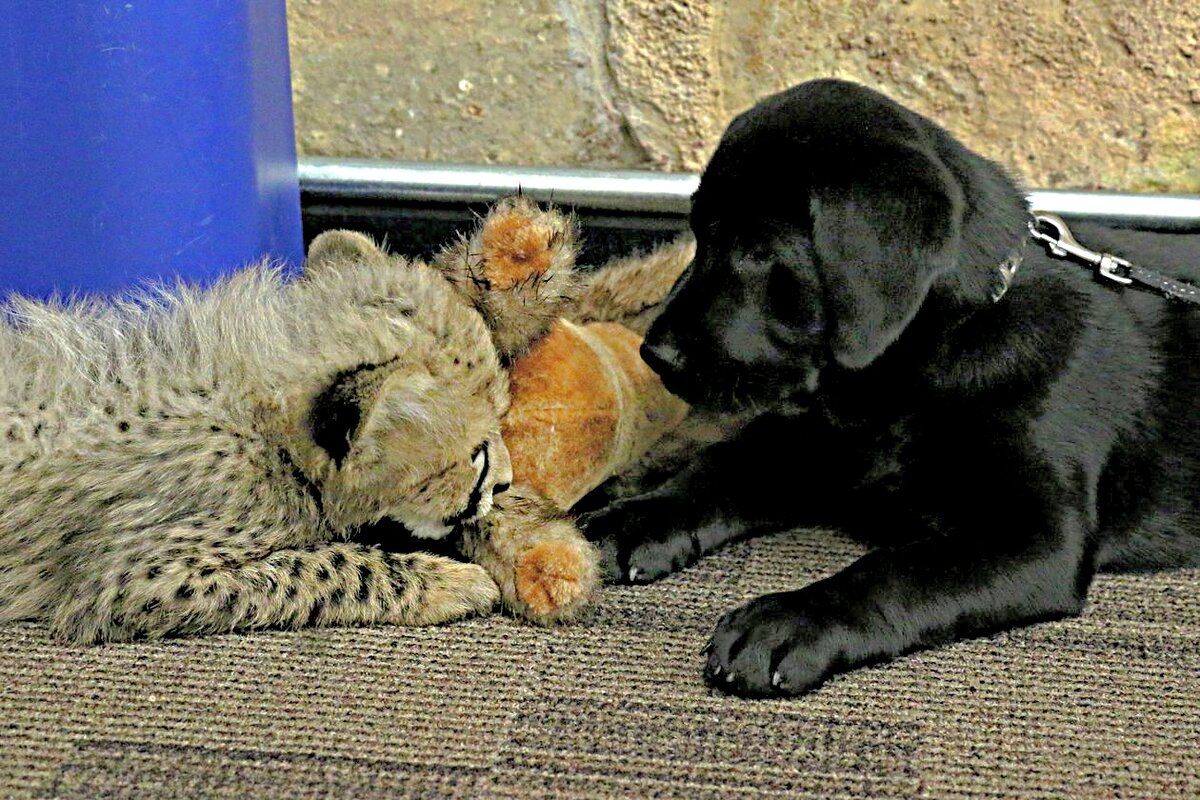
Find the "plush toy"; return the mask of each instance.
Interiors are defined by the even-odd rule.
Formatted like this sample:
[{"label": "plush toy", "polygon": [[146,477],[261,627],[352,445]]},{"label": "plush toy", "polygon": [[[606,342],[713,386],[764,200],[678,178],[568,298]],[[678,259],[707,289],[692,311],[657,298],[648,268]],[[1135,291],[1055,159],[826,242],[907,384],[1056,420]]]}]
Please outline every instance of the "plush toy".
[{"label": "plush toy", "polygon": [[[502,420],[502,436],[511,460],[512,489],[496,495],[491,513],[464,530],[463,554],[486,568],[499,586],[507,608],[539,623],[566,619],[584,607],[598,583],[596,553],[562,514],[609,477],[634,464],[687,416],[687,405],[670,394],[637,354],[641,336],[667,292],[691,259],[694,247],[686,238],[641,255],[624,258],[593,271],[575,271],[578,236],[574,220],[554,210],[543,210],[523,196],[497,202],[475,232],[439,253],[431,262],[487,323],[502,361],[508,368],[510,405]],[[329,232],[314,242],[314,249],[358,249],[363,258],[385,258],[365,238],[346,232]]]},{"label": "plush toy", "polygon": [[443,251],[433,263],[466,293],[495,331],[502,358],[510,365],[510,407],[503,421],[503,434],[512,457],[515,479],[540,491],[565,510],[603,481],[637,459],[687,415],[687,405],[667,392],[658,378],[638,356],[641,336],[670,287],[689,262],[695,246],[687,238],[644,255],[630,256],[589,272],[573,272],[578,247],[576,227],[571,219],[553,210],[545,211],[521,197],[500,201],[473,236]]}]

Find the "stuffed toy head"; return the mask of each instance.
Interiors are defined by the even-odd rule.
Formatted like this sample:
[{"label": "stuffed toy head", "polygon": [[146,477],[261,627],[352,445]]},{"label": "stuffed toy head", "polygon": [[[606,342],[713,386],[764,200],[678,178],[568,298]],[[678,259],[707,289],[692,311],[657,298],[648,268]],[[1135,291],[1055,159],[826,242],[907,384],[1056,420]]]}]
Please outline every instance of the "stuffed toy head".
[{"label": "stuffed toy head", "polygon": [[667,392],[658,377],[640,358],[641,332],[694,252],[689,241],[666,246],[646,256],[634,256],[588,273],[574,272],[579,240],[574,220],[553,210],[546,211],[519,196],[498,203],[473,235],[444,250],[434,262],[492,324],[500,354],[509,366],[510,404],[501,428],[513,460],[515,482],[535,488],[565,511],[606,479],[638,459],[687,415],[687,405]]}]

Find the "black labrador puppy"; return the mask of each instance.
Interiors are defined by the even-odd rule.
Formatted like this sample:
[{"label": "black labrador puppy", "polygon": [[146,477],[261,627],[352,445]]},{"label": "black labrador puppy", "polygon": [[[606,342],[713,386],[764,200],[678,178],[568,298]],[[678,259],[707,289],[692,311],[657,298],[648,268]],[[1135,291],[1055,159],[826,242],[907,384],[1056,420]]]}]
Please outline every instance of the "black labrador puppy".
[{"label": "black labrador puppy", "polygon": [[[645,582],[664,576],[732,539],[805,525],[834,525],[876,547],[844,571],[801,589],[757,598],[720,619],[707,651],[706,677],[720,688],[750,696],[791,695],[810,690],[832,674],[918,649],[1080,612],[1097,570],[1144,570],[1200,564],[1200,309],[1151,293],[1102,284],[1078,264],[1051,258],[1030,240],[1027,200],[1001,168],[965,148],[937,125],[869,89],[841,81],[819,79],[770,97],[732,121],[703,175],[690,214],[698,251],[648,335],[642,354],[674,392],[700,407],[761,410],[751,423],[659,486],[586,515],[582,522],[622,581]],[[1078,224],[1077,240],[1193,283],[1200,282],[1200,238],[1115,231]]]}]

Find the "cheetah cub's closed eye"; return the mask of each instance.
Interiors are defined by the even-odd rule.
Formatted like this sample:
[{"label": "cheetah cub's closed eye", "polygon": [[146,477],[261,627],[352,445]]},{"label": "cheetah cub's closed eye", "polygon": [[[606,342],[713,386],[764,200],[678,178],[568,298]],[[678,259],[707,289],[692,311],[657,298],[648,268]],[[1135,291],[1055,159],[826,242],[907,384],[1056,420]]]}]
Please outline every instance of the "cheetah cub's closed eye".
[{"label": "cheetah cub's closed eye", "polygon": [[55,305],[15,299],[1,312],[0,337],[0,620],[45,619],[57,636],[79,643],[269,627],[436,623],[492,608],[499,588],[480,566],[423,553],[394,554],[347,541],[353,530],[386,518],[398,520],[419,536],[435,537],[489,513],[494,489],[512,480],[498,422],[507,402],[507,384],[488,327],[437,270],[386,257],[367,241],[344,236],[311,253],[304,279],[289,282],[267,264],[247,269],[208,289],[176,288],[126,302]]}]

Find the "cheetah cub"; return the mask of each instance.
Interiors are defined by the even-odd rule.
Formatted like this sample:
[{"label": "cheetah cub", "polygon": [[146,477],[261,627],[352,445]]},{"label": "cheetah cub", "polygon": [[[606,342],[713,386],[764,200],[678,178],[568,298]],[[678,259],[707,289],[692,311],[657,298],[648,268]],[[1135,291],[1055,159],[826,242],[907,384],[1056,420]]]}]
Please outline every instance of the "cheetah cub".
[{"label": "cheetah cub", "polygon": [[[507,379],[485,318],[438,269],[385,256],[363,237],[341,234],[316,240],[302,279],[288,280],[270,264],[248,268],[207,289],[178,287],[115,302],[40,303],[14,298],[0,313],[0,621],[44,619],[59,638],[85,643],[273,627],[435,623],[490,610],[501,596],[496,581],[479,566],[425,553],[393,553],[349,541],[356,529],[389,518],[420,536],[438,537],[486,518],[504,521],[504,511],[525,501],[494,496],[511,481],[508,454],[498,432],[507,403]],[[575,529],[553,512],[540,522]]]}]

